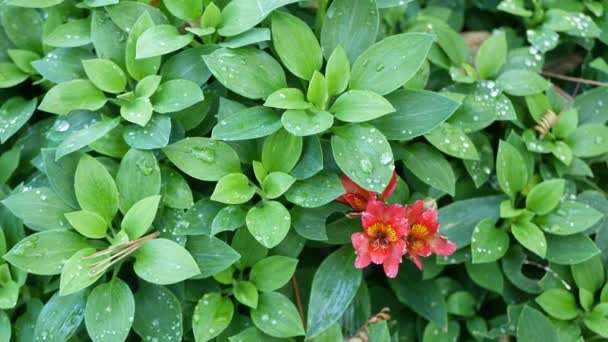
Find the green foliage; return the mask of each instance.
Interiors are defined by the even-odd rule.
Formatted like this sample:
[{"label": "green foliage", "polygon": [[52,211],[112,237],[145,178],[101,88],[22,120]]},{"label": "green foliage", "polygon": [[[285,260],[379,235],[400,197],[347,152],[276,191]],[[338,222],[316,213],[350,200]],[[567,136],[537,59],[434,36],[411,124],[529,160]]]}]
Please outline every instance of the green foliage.
[{"label": "green foliage", "polygon": [[[369,341],[583,341],[608,339],[608,197],[607,1],[593,0],[498,1],[374,0],[164,0],[0,0],[0,341],[332,341],[369,337]],[[439,233],[457,246],[451,255],[421,256],[422,272],[411,261],[416,239],[411,221],[405,234],[408,254],[398,261],[399,273],[388,281],[374,260],[364,271],[356,267],[366,255],[350,248],[359,236],[382,226],[362,228],[360,215],[343,202],[355,195],[363,209],[373,195],[392,205],[410,205],[421,199],[426,208],[438,207]],[[376,254],[391,235],[381,229],[364,247]],[[435,253],[440,241],[428,236],[423,239]],[[395,174],[395,190],[382,196]],[[371,220],[370,211],[360,213],[364,222]],[[395,219],[386,211],[381,219]]]}]

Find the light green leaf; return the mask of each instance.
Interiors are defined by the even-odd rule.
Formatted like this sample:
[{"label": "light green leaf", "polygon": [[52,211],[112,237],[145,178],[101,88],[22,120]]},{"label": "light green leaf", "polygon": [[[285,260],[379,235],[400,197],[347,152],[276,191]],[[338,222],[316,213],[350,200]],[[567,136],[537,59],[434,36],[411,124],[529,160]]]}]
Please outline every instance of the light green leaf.
[{"label": "light green leaf", "polygon": [[221,240],[212,236],[202,235],[196,236],[189,236],[186,244],[186,248],[191,254],[198,265],[201,272],[200,277],[205,278],[216,274],[226,269],[238,260],[240,259],[240,255],[232,248]]},{"label": "light green leaf", "polygon": [[227,141],[238,140],[247,140],[267,136],[277,131],[281,127],[280,116],[272,109],[260,106],[256,106],[249,108],[243,109],[224,118],[213,128],[212,135],[213,138]]},{"label": "light green leaf", "polygon": [[19,84],[26,80],[28,77],[28,75],[20,70],[15,64],[11,63],[0,63],[0,89],[5,88],[9,88]]},{"label": "light green leaf", "polygon": [[433,36],[427,34],[417,33],[404,33],[386,38],[372,46],[360,55],[353,63],[349,88],[354,89],[370,90],[380,95],[385,95],[395,90],[407,82],[421,67],[426,58],[433,41]]},{"label": "light green leaf", "polygon": [[518,341],[534,342],[553,341],[557,341],[559,340],[556,329],[549,319],[536,310],[531,307],[526,305],[521,312],[518,320],[517,329],[517,337]]},{"label": "light green leaf", "polygon": [[328,92],[330,96],[334,96],[340,94],[347,88],[350,77],[350,63],[345,51],[341,45],[337,45],[329,57],[326,65],[325,74],[327,82]]},{"label": "light green leaf", "polygon": [[156,215],[161,197],[160,195],[146,197],[133,204],[125,214],[121,223],[121,227],[128,235],[131,240],[134,240],[144,235],[148,230],[152,224]]},{"label": "light green leaf", "polygon": [[109,282],[98,285],[92,290],[87,299],[85,314],[85,321],[87,332],[94,342],[108,342],[121,341],[126,339],[131,328],[135,311],[135,304],[133,295],[128,285],[119,278],[115,278]]},{"label": "light green leaf", "polygon": [[92,84],[89,80],[78,79],[61,83],[55,86],[48,91],[37,109],[59,115],[66,115],[71,111],[77,109],[96,110],[104,106],[106,99],[104,94]]},{"label": "light green leaf", "polygon": [[264,106],[269,107],[285,109],[306,109],[311,107],[311,104],[307,102],[302,91],[297,88],[284,88],[276,91],[269,95],[264,104]]},{"label": "light green leaf", "polygon": [[302,335],[305,334],[301,319],[295,306],[285,295],[275,292],[268,292],[260,294],[257,309],[251,309],[251,318],[256,327],[267,334],[276,337],[283,338]]},{"label": "light green leaf", "polygon": [[241,206],[235,205],[231,205],[225,207],[220,210],[214,218],[212,222],[211,235],[215,235],[223,231],[233,231],[240,227],[245,226],[245,219],[247,211],[244,210]]},{"label": "light green leaf", "polygon": [[126,103],[122,104],[120,109],[120,113],[123,118],[128,121],[136,124],[143,127],[147,125],[152,116],[153,112],[153,107],[148,98],[136,98]]},{"label": "light green leaf", "polygon": [[395,112],[395,108],[383,97],[373,92],[364,90],[351,90],[338,97],[330,109],[330,112],[334,113],[337,118],[343,121],[350,122],[363,122],[375,119],[390,113]]},{"label": "light green leaf", "polygon": [[511,231],[518,242],[522,244],[525,248],[533,252],[542,258],[544,258],[547,252],[547,242],[545,236],[538,226],[537,226],[531,222],[522,222],[518,223],[511,224]]},{"label": "light green leaf", "polygon": [[545,181],[534,186],[529,192],[526,197],[526,208],[534,212],[539,215],[546,215],[558,206],[565,187],[565,181],[562,179],[554,179],[552,180]]},{"label": "light green leaf", "polygon": [[295,272],[298,261],[297,259],[277,255],[275,256],[270,256],[259,261],[255,264],[253,266],[250,273],[249,280],[254,283],[258,290],[265,292],[277,290],[287,284]]},{"label": "light green leaf", "polygon": [[217,183],[211,196],[211,200],[227,204],[240,204],[248,202],[255,194],[256,188],[250,184],[247,176],[241,173],[231,173],[222,177]]},{"label": "light green leaf", "polygon": [[256,287],[252,282],[248,281],[239,281],[233,288],[235,297],[240,303],[254,309],[257,308],[258,298],[258,291]]},{"label": "light green leaf", "polygon": [[89,247],[87,243],[83,237],[70,231],[57,229],[33,234],[18,242],[3,258],[13,265],[32,274],[45,275],[51,275],[60,274],[63,267],[64,262],[81,249]]},{"label": "light green leaf", "polygon": [[550,83],[536,73],[531,71],[520,69],[513,70],[510,70],[501,74],[496,80],[498,87],[504,90],[507,94],[515,96],[524,96],[536,94],[545,91],[550,85]]},{"label": "light green leaf", "polygon": [[97,239],[106,237],[106,233],[108,226],[108,224],[104,218],[95,212],[84,210],[67,213],[64,215],[74,229],[84,236]]},{"label": "light green leaf", "polygon": [[120,118],[113,118],[115,119],[98,121],[89,126],[72,133],[60,143],[56,150],[55,160],[57,161],[64,156],[80,149],[85,146],[89,145],[102,138],[111,131],[118,126],[120,122]]},{"label": "light green leaf", "polygon": [[126,153],[121,162],[116,177],[116,181],[120,196],[119,205],[121,212],[125,213],[137,202],[147,197],[160,194],[161,180],[161,176],[159,167],[156,158],[152,152],[139,150],[132,148]]},{"label": "light green leaf", "polygon": [[279,197],[288,190],[295,183],[296,179],[290,175],[282,172],[272,172],[265,177],[262,183],[262,189],[264,193],[267,198],[272,199]]},{"label": "light green leaf", "polygon": [[216,181],[228,173],[240,172],[240,161],[238,156],[234,150],[228,145],[222,142],[206,138],[195,137],[183,139],[165,147],[162,149],[172,163],[182,171],[194,178],[207,181]]},{"label": "light green leaf", "polygon": [[338,176],[332,172],[322,171],[311,177],[297,182],[296,182],[284,196],[291,202],[301,207],[310,208],[315,208],[331,202],[344,193],[344,189]]},{"label": "light green leaf", "polygon": [[151,98],[151,101],[155,112],[162,113],[176,112],[189,107],[204,100],[204,96],[202,91],[199,86],[192,81],[179,79],[175,80],[172,80],[162,83]]},{"label": "light green leaf", "polygon": [[206,293],[199,301],[194,309],[192,323],[193,333],[196,341],[207,341],[212,339],[221,333],[227,328],[231,321],[234,313],[234,306],[231,299],[227,297],[223,297],[218,293]]},{"label": "light green leaf", "polygon": [[549,233],[557,235],[569,235],[585,231],[587,229],[595,224],[603,217],[602,213],[585,204],[574,201],[565,201],[560,204],[558,209],[544,216],[538,217],[535,220],[542,229]]},{"label": "light green leaf", "polygon": [[334,116],[325,111],[317,112],[313,112],[306,110],[286,110],[281,117],[281,121],[285,129],[290,133],[297,136],[311,136],[325,131],[332,127],[334,122]]},{"label": "light green leaf", "polygon": [[84,318],[84,314],[86,302],[86,291],[82,291],[66,296],[61,296],[56,292],[44,306],[40,313],[36,322],[34,333],[34,341],[60,342],[69,340],[76,332]]},{"label": "light green leaf", "polygon": [[318,108],[325,109],[329,97],[326,79],[324,77],[321,73],[315,70],[313,74],[308,87],[307,96],[307,100],[313,104]]},{"label": "light green leaf", "polygon": [[97,252],[94,248],[84,248],[73,255],[66,261],[61,272],[59,294],[63,296],[69,295],[77,292],[95,283],[104,273],[97,274],[96,276],[92,276],[89,272],[89,265],[96,262],[100,261],[101,258],[97,258],[90,260],[83,259]]},{"label": "light green leaf", "polygon": [[165,239],[159,238],[145,242],[134,254],[135,260],[133,267],[136,274],[143,279],[149,282],[163,285],[177,283],[201,273],[195,261],[188,251],[175,242]]},{"label": "light green leaf", "polygon": [[522,190],[526,185],[528,181],[528,171],[523,158],[518,150],[513,145],[501,140],[499,144],[496,163],[496,170],[499,184],[502,190],[511,197],[514,197],[516,193]]},{"label": "light green leaf", "polygon": [[126,86],[127,80],[126,75],[120,67],[110,60],[104,59],[91,59],[82,61],[85,72],[90,81],[98,88],[106,92],[115,93],[119,93],[124,91]]},{"label": "light green leaf", "polygon": [[279,244],[286,236],[289,231],[291,219],[288,211],[281,203],[274,201],[264,201],[249,210],[246,216],[246,222],[249,232],[254,236],[257,241],[267,248],[272,248]]},{"label": "light green leaf", "polygon": [[474,264],[493,262],[503,257],[506,253],[509,247],[509,236],[505,231],[495,227],[496,221],[490,218],[485,218],[476,225],[471,238],[471,244],[472,260]]},{"label": "light green leaf", "polygon": [[501,30],[492,33],[492,35],[483,42],[479,48],[478,52],[477,52],[475,64],[480,78],[485,79],[497,73],[506,61],[508,47],[505,32]]},{"label": "light green leaf", "polygon": [[43,40],[44,44],[56,47],[76,47],[86,45],[91,43],[91,20],[87,18],[85,19],[78,19],[69,21],[56,27],[49,33],[45,33]]},{"label": "light green leaf", "polygon": [[20,129],[30,119],[36,108],[37,100],[34,98],[30,100],[26,100],[20,97],[12,97],[4,101],[0,109],[0,142],[4,143]]},{"label": "light green leaf", "polygon": [[571,320],[578,316],[578,312],[574,295],[563,289],[554,288],[556,289],[550,289],[544,292],[534,300],[551,316],[561,320]]},{"label": "light green leaf", "polygon": [[178,18],[185,20],[193,20],[199,18],[203,13],[203,5],[201,1],[195,0],[167,0],[163,3],[171,13]]},{"label": "light green leaf", "polygon": [[385,137],[377,129],[372,126],[363,124],[350,124],[336,129],[331,141],[332,151],[335,161],[340,168],[348,177],[361,186],[369,190],[374,191],[385,188],[389,182],[394,169],[394,164],[392,150]]},{"label": "light green leaf", "polygon": [[180,49],[189,44],[192,40],[193,36],[189,34],[182,35],[178,32],[177,28],[172,25],[157,25],[147,29],[138,37],[136,45],[136,59],[140,59],[154,57],[164,55]]},{"label": "light green leaf", "polygon": [[472,160],[478,160],[479,156],[476,148],[474,144],[464,132],[460,128],[444,122],[425,135],[425,138],[434,146],[441,151],[447,154],[458,158]]},{"label": "light green leaf", "polygon": [[161,61],[161,56],[157,56],[153,57],[136,59],[137,42],[140,36],[148,29],[154,26],[154,21],[148,12],[144,12],[134,24],[131,29],[127,39],[125,50],[125,63],[127,71],[134,79],[138,81],[149,75],[155,75],[159,68]]},{"label": "light green leaf", "polygon": [[105,222],[111,222],[118,209],[119,194],[115,182],[103,164],[91,156],[84,154],[81,158],[76,169],[75,178],[75,189],[76,197],[81,208],[85,210],[97,213],[107,221]]},{"label": "light green leaf", "polygon": [[219,34],[227,37],[236,35],[246,31],[259,23],[271,13],[278,8],[297,1],[298,0],[234,0],[224,7],[221,14],[222,18],[222,25],[219,30]]},{"label": "light green leaf", "polygon": [[594,157],[608,152],[608,126],[597,124],[585,124],[580,126],[570,135],[566,139],[567,144],[572,148],[572,151],[575,156],[584,158],[589,157]]},{"label": "light green leaf", "polygon": [[261,160],[264,167],[268,172],[280,172],[287,173],[291,171],[297,163],[302,152],[303,146],[303,141],[302,137],[293,135],[284,129],[280,129],[265,139],[262,149]]},{"label": "light green leaf", "polygon": [[70,226],[64,216],[65,213],[73,211],[73,209],[69,206],[52,190],[48,188],[39,188],[31,189],[27,188],[28,191],[18,192],[4,199],[1,203],[5,206],[26,225],[32,229],[40,231],[41,230],[66,229]]},{"label": "light green leaf", "polygon": [[[138,335],[144,339],[148,338],[162,340],[168,342],[181,342],[183,331],[183,320],[181,303],[175,295],[168,289],[162,286],[158,286],[144,282],[141,282],[138,290],[135,294],[135,314],[133,324],[133,329]],[[163,311],[158,309],[163,307]]]}]

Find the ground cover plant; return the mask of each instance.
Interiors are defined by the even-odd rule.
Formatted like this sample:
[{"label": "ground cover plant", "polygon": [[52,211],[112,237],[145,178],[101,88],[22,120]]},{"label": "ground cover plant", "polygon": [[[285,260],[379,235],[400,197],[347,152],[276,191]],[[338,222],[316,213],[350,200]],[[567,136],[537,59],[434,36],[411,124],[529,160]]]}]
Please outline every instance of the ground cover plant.
[{"label": "ground cover plant", "polygon": [[608,258],[608,48],[608,1],[592,0],[140,0],[0,0],[0,341],[317,341],[591,341],[608,339],[608,288],[605,269]]}]

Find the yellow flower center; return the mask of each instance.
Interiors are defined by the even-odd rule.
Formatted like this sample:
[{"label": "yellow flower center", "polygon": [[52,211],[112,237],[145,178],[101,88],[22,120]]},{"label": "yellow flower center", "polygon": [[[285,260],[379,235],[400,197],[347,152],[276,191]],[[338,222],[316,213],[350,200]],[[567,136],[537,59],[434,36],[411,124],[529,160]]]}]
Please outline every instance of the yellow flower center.
[{"label": "yellow flower center", "polygon": [[409,235],[409,236],[415,238],[419,239],[423,238],[427,236],[429,232],[428,228],[424,225],[420,224],[415,224],[410,228]]},{"label": "yellow flower center", "polygon": [[370,237],[374,237],[383,238],[390,242],[394,242],[398,240],[397,231],[389,224],[379,222],[373,224],[367,229],[367,233]]}]

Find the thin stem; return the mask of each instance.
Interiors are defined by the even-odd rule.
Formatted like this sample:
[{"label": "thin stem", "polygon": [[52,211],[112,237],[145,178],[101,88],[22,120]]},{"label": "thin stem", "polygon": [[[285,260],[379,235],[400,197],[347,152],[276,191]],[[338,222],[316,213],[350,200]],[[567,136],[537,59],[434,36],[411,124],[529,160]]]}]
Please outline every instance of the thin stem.
[{"label": "thin stem", "polygon": [[568,76],[555,73],[548,71],[542,71],[541,74],[547,77],[555,78],[568,81],[586,84],[598,86],[608,86],[608,83],[592,80],[575,77]]},{"label": "thin stem", "polygon": [[526,260],[523,261],[523,264],[534,266],[543,270],[551,274],[557,278],[564,286],[566,289],[570,291],[572,289],[571,285],[566,282],[558,273],[547,266],[536,262],[532,261],[526,259]]},{"label": "thin stem", "polygon": [[300,295],[297,279],[296,275],[294,274],[292,278],[292,283],[294,291],[294,294],[296,298],[296,302],[298,309],[305,330],[307,325],[305,319],[303,307]]}]

